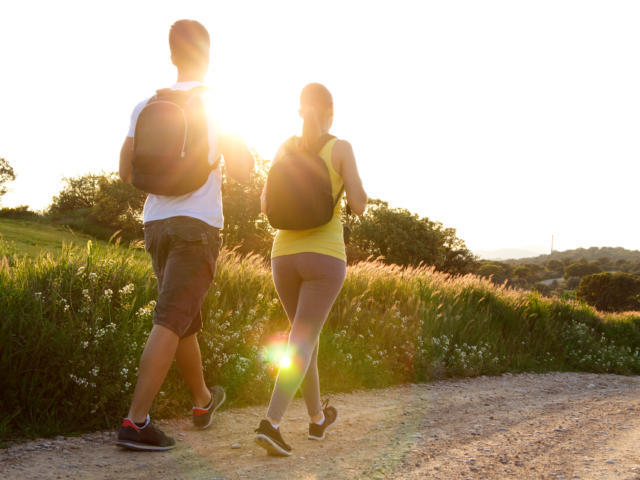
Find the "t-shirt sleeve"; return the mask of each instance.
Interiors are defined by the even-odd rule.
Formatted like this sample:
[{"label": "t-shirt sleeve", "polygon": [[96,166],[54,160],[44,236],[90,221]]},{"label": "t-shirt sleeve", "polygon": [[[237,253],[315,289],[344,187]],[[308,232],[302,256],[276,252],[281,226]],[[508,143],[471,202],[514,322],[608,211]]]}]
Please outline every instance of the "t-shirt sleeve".
[{"label": "t-shirt sleeve", "polygon": [[136,123],[139,115],[141,111],[147,103],[149,99],[147,99],[137,104],[132,113],[130,123],[129,129],[127,137],[134,137]]}]

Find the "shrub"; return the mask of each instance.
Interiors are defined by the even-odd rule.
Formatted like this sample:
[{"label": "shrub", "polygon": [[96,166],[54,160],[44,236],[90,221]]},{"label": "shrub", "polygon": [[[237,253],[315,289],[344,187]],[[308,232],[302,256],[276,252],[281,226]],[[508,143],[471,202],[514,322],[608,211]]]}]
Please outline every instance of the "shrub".
[{"label": "shrub", "polygon": [[599,265],[595,263],[578,262],[568,265],[564,270],[564,278],[568,279],[572,277],[576,277],[580,278],[588,275],[596,273],[601,272],[601,269]]},{"label": "shrub", "polygon": [[34,220],[40,218],[39,214],[30,210],[29,206],[17,206],[19,207],[8,208],[4,208],[0,209],[0,217],[5,218],[15,219]]},{"label": "shrub", "polygon": [[599,273],[586,276],[581,279],[577,292],[577,297],[601,310],[606,311],[613,311],[636,310],[640,309],[640,279],[627,273]]}]

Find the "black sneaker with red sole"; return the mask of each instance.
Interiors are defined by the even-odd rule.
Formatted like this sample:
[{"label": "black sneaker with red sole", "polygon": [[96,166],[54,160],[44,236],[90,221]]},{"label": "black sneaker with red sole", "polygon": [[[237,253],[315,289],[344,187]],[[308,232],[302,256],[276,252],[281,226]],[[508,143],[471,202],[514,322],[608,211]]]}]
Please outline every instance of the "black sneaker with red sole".
[{"label": "black sneaker with red sole", "polygon": [[140,427],[131,420],[127,418],[124,419],[118,433],[116,445],[129,450],[146,451],[165,451],[175,448],[175,440],[167,435],[152,424],[148,415],[147,420],[144,426]]},{"label": "black sneaker with red sole", "polygon": [[194,426],[199,429],[206,429],[211,425],[215,411],[219,408],[226,399],[226,395],[222,387],[218,386],[215,386],[210,389],[211,396],[211,400],[208,406],[204,408],[196,407],[192,407],[192,417]]}]

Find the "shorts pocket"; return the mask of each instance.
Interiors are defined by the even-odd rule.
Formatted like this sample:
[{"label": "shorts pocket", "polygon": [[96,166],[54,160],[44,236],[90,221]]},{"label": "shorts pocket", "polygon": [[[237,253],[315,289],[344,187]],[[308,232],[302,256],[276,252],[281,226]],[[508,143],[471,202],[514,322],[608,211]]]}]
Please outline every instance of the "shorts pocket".
[{"label": "shorts pocket", "polygon": [[156,240],[157,234],[157,227],[153,225],[144,225],[143,230],[144,239],[145,251],[150,252],[153,244]]},{"label": "shorts pocket", "polygon": [[168,225],[168,233],[171,237],[190,243],[198,243],[202,245],[209,245],[209,237],[207,234],[207,225],[201,225],[189,222],[175,222]]}]

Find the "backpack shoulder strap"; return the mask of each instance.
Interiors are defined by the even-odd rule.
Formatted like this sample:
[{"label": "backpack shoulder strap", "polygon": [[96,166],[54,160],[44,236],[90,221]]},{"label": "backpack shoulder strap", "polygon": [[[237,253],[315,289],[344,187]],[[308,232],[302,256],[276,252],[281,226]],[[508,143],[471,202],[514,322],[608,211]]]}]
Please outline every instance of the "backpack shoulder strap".
[{"label": "backpack shoulder strap", "polygon": [[319,154],[320,152],[329,141],[336,137],[330,134],[324,134],[318,139],[311,150],[314,154]]},{"label": "backpack shoulder strap", "polygon": [[164,100],[165,99],[170,98],[175,96],[174,91],[169,88],[163,88],[165,89],[160,89],[156,90],[156,94],[152,97],[150,101]]},{"label": "backpack shoulder strap", "polygon": [[185,92],[189,92],[189,96],[191,96],[208,92],[210,90],[208,86],[203,85],[199,85]]},{"label": "backpack shoulder strap", "polygon": [[183,106],[196,96],[206,92],[210,89],[202,84],[189,90],[176,90],[169,88],[165,88],[157,90],[155,95],[151,98],[149,102],[161,100],[173,102],[181,106]]}]

